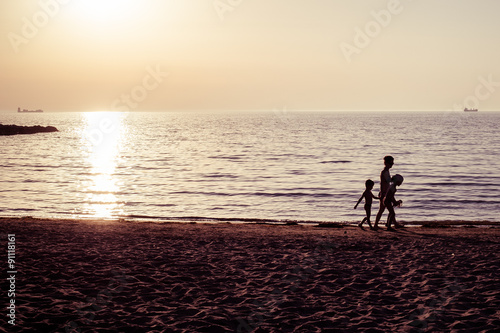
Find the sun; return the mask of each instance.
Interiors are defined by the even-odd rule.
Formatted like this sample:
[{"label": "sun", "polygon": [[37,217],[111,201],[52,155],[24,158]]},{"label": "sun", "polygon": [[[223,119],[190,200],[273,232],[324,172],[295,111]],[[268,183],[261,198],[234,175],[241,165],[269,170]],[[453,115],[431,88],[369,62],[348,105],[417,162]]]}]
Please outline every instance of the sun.
[{"label": "sun", "polygon": [[131,0],[78,0],[73,3],[75,9],[80,17],[91,23],[105,23],[112,24],[118,21],[127,20],[133,15],[141,1]]},{"label": "sun", "polygon": [[109,44],[129,46],[128,42],[132,39],[137,37],[139,42],[152,40],[156,37],[164,37],[164,31],[171,31],[182,30],[179,25],[189,24],[190,20],[186,20],[193,6],[190,1],[154,0],[71,0],[64,6],[65,23],[69,33],[75,32],[82,42],[87,40],[97,42],[104,41]]}]

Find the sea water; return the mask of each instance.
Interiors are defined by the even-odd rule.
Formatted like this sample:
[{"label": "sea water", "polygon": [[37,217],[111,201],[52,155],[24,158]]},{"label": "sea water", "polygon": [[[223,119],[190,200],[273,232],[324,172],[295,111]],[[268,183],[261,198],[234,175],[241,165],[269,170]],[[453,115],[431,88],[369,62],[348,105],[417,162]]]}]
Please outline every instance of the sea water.
[{"label": "sea water", "polygon": [[[25,216],[59,218],[128,218],[168,220],[213,219],[217,221],[251,219],[318,221],[360,221],[364,215],[363,205],[353,209],[364,188],[367,178],[376,181],[373,193],[377,196],[384,156],[391,155],[396,159],[390,174],[402,174],[405,179],[395,196],[405,202],[396,212],[400,221],[461,220],[480,220],[499,221],[500,203],[500,138],[498,134],[500,113],[426,112],[355,112],[317,113],[313,112],[235,113],[132,112],[126,113],[62,113],[27,114],[0,113],[0,124],[57,126],[59,132],[30,135],[0,136],[0,216]],[[375,201],[371,215],[376,214],[378,205]]]}]

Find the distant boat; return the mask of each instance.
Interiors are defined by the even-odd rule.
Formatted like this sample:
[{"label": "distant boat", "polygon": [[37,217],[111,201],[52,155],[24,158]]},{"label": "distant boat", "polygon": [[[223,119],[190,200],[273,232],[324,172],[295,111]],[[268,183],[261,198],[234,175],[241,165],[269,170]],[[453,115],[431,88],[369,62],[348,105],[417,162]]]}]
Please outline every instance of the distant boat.
[{"label": "distant boat", "polygon": [[44,111],[40,109],[34,110],[29,110],[25,109],[21,110],[18,106],[18,111],[16,112],[21,113],[40,113]]},{"label": "distant boat", "polygon": [[478,112],[478,109],[470,109],[466,108],[465,107],[464,112]]}]

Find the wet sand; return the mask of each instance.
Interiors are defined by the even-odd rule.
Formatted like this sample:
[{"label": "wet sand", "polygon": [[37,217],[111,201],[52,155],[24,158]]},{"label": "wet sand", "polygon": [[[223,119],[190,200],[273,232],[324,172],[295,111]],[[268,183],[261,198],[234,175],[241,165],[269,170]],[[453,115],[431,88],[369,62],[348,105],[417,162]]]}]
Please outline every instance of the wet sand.
[{"label": "wet sand", "polygon": [[[0,224],[2,258],[2,332],[177,332],[498,332],[500,325],[500,229],[488,227],[474,228],[406,228],[395,232],[362,230],[356,227],[328,228],[294,225],[154,223],[22,219],[2,218]],[[8,325],[7,308],[7,234],[15,234],[16,308],[15,326]]]}]

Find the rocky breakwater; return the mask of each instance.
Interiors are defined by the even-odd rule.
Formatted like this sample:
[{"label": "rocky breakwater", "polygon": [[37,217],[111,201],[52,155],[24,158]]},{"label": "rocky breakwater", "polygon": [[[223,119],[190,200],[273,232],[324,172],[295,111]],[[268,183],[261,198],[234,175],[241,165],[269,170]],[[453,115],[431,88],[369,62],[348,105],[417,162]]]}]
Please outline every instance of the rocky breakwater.
[{"label": "rocky breakwater", "polygon": [[52,126],[45,126],[47,127],[36,125],[38,126],[26,126],[8,125],[4,125],[0,124],[0,135],[6,135],[29,134],[43,133],[52,132],[56,132],[59,130],[58,129]]}]

